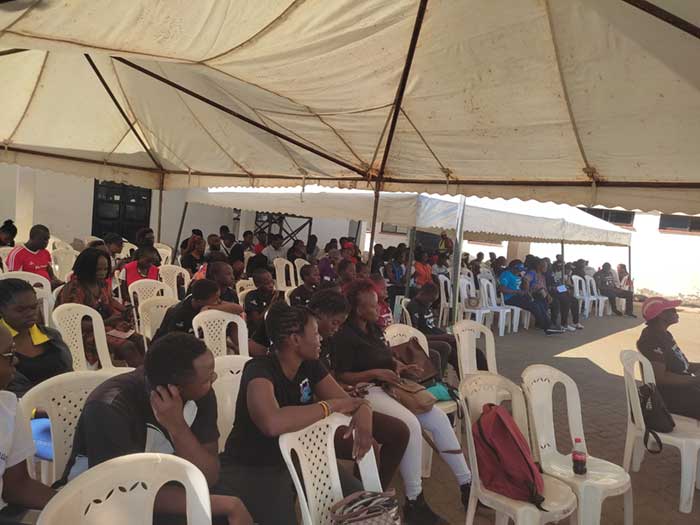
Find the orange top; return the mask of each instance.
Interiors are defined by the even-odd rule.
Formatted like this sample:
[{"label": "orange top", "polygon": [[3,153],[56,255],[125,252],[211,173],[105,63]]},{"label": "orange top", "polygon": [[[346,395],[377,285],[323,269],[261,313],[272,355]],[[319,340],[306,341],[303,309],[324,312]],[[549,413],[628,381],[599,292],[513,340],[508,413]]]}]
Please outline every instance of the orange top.
[{"label": "orange top", "polygon": [[421,287],[430,282],[432,282],[432,269],[430,265],[416,261],[415,266],[415,281],[417,286]]}]

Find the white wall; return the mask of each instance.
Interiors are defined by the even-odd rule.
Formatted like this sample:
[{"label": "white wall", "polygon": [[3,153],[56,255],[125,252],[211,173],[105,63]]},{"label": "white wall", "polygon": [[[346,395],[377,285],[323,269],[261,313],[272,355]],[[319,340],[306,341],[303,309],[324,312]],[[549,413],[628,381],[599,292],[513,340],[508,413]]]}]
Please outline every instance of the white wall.
[{"label": "white wall", "polygon": [[[182,232],[182,238],[188,238],[193,228],[201,229],[205,236],[211,233],[218,234],[220,226],[225,224],[232,228],[233,210],[224,208],[190,203],[187,212]],[[161,242],[174,247],[176,240],[186,195],[185,190],[164,191],[163,212],[161,231]],[[157,232],[159,191],[153,191],[151,205],[151,227]]]}]

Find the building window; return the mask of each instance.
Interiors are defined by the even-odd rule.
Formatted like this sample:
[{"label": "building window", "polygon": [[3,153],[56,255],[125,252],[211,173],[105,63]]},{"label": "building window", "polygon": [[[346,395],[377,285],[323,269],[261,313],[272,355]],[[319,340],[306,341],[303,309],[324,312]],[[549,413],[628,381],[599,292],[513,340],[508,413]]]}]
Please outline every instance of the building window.
[{"label": "building window", "polygon": [[670,230],[684,232],[700,232],[700,217],[677,215],[672,215],[662,214],[660,218],[659,230]]},{"label": "building window", "polygon": [[408,234],[410,228],[403,226],[395,225],[387,223],[381,223],[381,233],[398,234]]},{"label": "building window", "polygon": [[608,222],[625,226],[633,226],[635,214],[634,212],[619,210],[614,210],[598,208],[583,208],[583,210],[592,215]]}]

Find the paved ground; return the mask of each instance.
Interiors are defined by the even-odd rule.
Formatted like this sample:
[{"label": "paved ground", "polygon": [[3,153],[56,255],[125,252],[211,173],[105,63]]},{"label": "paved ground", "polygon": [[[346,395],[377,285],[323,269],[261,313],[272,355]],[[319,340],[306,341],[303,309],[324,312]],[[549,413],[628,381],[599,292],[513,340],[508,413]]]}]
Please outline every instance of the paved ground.
[{"label": "paved ground", "polygon": [[[519,384],[521,372],[530,364],[547,364],[562,370],[576,381],[580,389],[585,434],[590,454],[620,464],[623,456],[626,427],[625,396],[619,352],[624,349],[632,349],[644,325],[641,319],[606,317],[587,320],[585,330],[576,333],[547,337],[533,329],[496,339],[499,372]],[[666,524],[687,525],[700,523],[700,491],[696,491],[695,505],[691,515],[678,512],[680,473],[680,457],[676,449],[667,448],[658,456],[646,455],[640,472],[632,474],[635,504],[635,524],[662,525]],[[464,523],[464,514],[459,503],[458,490],[450,472],[442,461],[436,459],[433,464],[433,475],[425,481],[425,494],[432,507],[453,524]],[[677,341],[691,361],[700,361],[700,342],[697,338],[700,321],[700,313],[696,310],[681,311],[681,322],[671,329]],[[609,499],[604,505],[601,523],[605,525],[623,524],[622,497]],[[568,431],[565,408],[559,402],[556,424],[560,450],[567,451]],[[493,514],[479,513],[477,523],[493,523]],[[400,480],[395,480],[394,486],[400,487]]]}]

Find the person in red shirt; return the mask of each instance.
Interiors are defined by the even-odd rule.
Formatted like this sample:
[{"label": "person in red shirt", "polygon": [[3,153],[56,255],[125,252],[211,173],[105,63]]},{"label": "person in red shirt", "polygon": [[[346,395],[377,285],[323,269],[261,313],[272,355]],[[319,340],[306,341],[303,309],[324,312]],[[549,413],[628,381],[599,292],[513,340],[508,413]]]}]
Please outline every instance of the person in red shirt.
[{"label": "person in red shirt", "polygon": [[[267,237],[265,233],[265,232],[260,231],[257,235],[258,242],[254,247],[254,251],[256,254],[260,254],[266,248],[267,244]],[[244,237],[245,239],[245,234]],[[252,240],[252,235],[251,238]]]},{"label": "person in red shirt", "polygon": [[351,241],[347,241],[342,244],[342,249],[341,254],[343,258],[350,261],[354,264],[357,264],[358,260],[356,256],[356,247]]},{"label": "person in red shirt", "polygon": [[123,297],[129,297],[128,289],[131,284],[137,281],[144,279],[159,280],[159,274],[158,268],[155,264],[157,260],[157,250],[152,247],[144,247],[137,249],[134,255],[135,260],[125,265],[121,277],[123,289],[122,291]]},{"label": "person in red shirt", "polygon": [[64,283],[53,274],[51,255],[47,249],[50,237],[50,231],[46,226],[38,224],[33,226],[30,231],[29,240],[22,246],[18,246],[13,249],[7,257],[6,264],[7,271],[22,271],[32,273],[48,279],[51,284],[52,289]]}]

